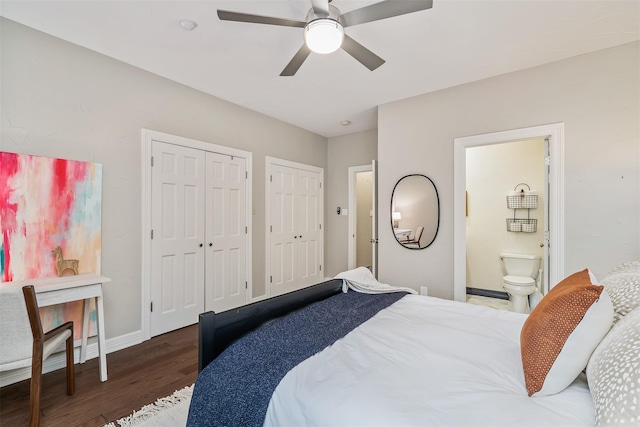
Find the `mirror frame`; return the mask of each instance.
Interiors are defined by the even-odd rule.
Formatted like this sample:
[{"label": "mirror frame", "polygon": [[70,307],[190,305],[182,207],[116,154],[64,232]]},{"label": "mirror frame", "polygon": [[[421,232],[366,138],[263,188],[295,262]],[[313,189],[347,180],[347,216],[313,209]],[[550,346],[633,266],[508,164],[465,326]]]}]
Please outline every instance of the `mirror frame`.
[{"label": "mirror frame", "polygon": [[436,210],[437,208],[437,222],[435,230],[433,237],[429,243],[422,247],[409,247],[403,244],[397,237],[394,232],[394,238],[398,244],[399,244],[404,248],[412,250],[421,250],[426,248],[432,245],[435,240],[437,236],[439,231],[440,217],[440,205],[439,194],[436,186],[434,182],[430,178],[423,174],[410,174],[402,177],[397,181],[393,188],[391,196],[390,211],[389,210],[390,218],[390,222],[392,233],[394,229],[393,224],[393,202],[396,189],[399,184],[405,179],[414,176],[422,177],[426,179],[430,182],[434,189],[437,203]]}]

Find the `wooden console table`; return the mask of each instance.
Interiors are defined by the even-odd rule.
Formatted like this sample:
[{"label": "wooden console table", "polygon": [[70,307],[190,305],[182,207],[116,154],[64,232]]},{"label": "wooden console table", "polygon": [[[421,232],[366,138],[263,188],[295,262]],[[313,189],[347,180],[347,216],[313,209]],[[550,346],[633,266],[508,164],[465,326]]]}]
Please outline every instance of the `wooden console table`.
[{"label": "wooden console table", "polygon": [[6,288],[11,287],[21,288],[26,285],[34,286],[39,307],[48,306],[80,300],[84,300],[82,334],[80,357],[80,363],[85,363],[89,327],[90,303],[91,298],[96,298],[96,306],[100,378],[103,382],[107,380],[106,347],[105,341],[102,284],[112,281],[108,277],[92,274],[82,274],[78,275],[35,279],[10,282],[4,282],[1,286]]}]

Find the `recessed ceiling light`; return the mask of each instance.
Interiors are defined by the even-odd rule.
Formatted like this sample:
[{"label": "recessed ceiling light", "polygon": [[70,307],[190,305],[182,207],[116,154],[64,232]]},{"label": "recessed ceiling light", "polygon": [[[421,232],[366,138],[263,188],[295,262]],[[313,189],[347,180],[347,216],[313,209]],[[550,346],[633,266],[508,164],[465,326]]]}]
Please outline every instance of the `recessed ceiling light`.
[{"label": "recessed ceiling light", "polygon": [[348,120],[345,120],[340,122],[340,124],[343,126],[349,126],[352,122]]},{"label": "recessed ceiling light", "polygon": [[195,21],[187,19],[184,19],[179,21],[180,26],[185,30],[187,31],[191,31],[195,29],[198,25]]}]

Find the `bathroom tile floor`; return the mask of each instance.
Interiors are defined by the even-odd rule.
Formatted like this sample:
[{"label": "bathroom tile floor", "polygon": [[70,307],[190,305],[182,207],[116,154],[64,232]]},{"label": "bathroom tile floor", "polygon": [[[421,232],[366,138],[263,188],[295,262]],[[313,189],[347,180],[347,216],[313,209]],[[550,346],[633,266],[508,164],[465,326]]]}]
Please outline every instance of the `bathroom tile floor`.
[{"label": "bathroom tile floor", "polygon": [[467,303],[478,305],[481,305],[494,308],[500,310],[504,310],[509,311],[509,301],[507,300],[488,297],[473,295],[467,295]]}]

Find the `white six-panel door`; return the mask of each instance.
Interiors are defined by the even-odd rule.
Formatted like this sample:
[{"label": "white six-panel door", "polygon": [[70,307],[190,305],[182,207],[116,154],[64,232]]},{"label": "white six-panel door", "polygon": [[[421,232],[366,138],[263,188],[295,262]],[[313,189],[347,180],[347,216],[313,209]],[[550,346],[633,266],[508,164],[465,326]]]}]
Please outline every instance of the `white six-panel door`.
[{"label": "white six-panel door", "polygon": [[321,256],[320,251],[322,250],[320,225],[322,221],[320,206],[320,177],[319,173],[300,169],[298,173],[297,216],[297,243],[298,287],[303,287],[322,282],[321,267]]},{"label": "white six-panel door", "polygon": [[298,267],[296,250],[298,217],[296,213],[297,203],[297,169],[280,165],[272,165],[269,185],[270,197],[270,217],[271,221],[269,233],[270,245],[270,279],[271,297],[296,290],[298,287],[297,283]]},{"label": "white six-panel door", "polygon": [[234,308],[247,303],[247,285],[246,268],[247,246],[246,201],[246,160],[242,158],[207,152],[206,157],[206,271],[205,281],[206,309],[218,312]]},{"label": "white six-panel door", "polygon": [[154,163],[152,170],[152,208],[151,273],[151,335],[155,336],[197,322],[198,314],[204,311],[204,253],[205,223],[204,218],[205,156],[203,151],[153,141],[152,149]]},{"label": "white six-panel door", "polygon": [[248,208],[247,204],[248,178],[247,159],[155,140],[151,142],[152,165],[151,170],[151,208],[150,293],[150,337],[197,323],[199,314],[206,310],[223,311],[248,303]]},{"label": "white six-panel door", "polygon": [[268,183],[268,226],[268,274],[267,281],[270,297],[293,291],[322,281],[323,240],[322,229],[322,169],[283,161],[281,165],[273,159],[267,158]]}]

